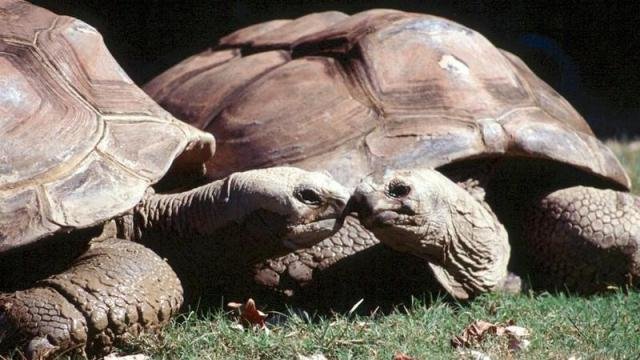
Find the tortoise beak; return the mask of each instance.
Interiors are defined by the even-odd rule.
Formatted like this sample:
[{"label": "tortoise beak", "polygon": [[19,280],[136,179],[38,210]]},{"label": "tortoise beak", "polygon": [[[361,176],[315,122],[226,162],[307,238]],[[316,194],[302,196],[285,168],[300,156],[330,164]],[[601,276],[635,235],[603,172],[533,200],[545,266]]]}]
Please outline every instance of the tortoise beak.
[{"label": "tortoise beak", "polygon": [[342,226],[344,222],[346,208],[349,206],[350,197],[348,192],[345,191],[340,193],[340,195],[335,196],[332,200],[331,206],[334,214],[338,214],[335,218],[336,220],[334,228],[335,231],[339,230]]},{"label": "tortoise beak", "polygon": [[346,217],[351,215],[357,217],[361,220],[368,218],[372,213],[372,208],[370,202],[371,201],[367,201],[367,197],[359,193],[354,193],[349,199],[341,215],[337,220],[336,225],[338,227],[342,227],[345,221]]},{"label": "tortoise beak", "polygon": [[362,225],[366,226],[363,221],[370,219],[373,214],[376,202],[378,204],[378,197],[380,196],[376,182],[373,176],[370,175],[362,179],[360,183],[357,185],[349,199],[337,223],[342,226],[347,216],[357,213],[354,217],[357,217]]},{"label": "tortoise beak", "polygon": [[341,228],[343,226],[347,216],[354,212],[354,202],[353,197],[350,197],[345,206],[339,217],[337,219],[335,227],[336,230]]}]

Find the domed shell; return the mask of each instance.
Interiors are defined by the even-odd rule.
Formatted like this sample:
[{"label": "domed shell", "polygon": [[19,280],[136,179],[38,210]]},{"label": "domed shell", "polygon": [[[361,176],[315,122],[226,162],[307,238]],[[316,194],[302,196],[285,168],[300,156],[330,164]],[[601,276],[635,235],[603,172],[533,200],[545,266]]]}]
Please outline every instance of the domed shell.
[{"label": "domed shell", "polygon": [[111,56],[97,31],[79,20],[54,14],[25,2],[0,0],[0,252],[26,245],[53,233],[94,225],[128,210],[140,201],[148,187],[162,178],[179,155],[179,160],[172,169],[188,171],[200,166],[214,154],[214,137],[179,121],[163,110],[131,81]]},{"label": "domed shell", "polygon": [[313,170],[326,169],[345,185],[354,186],[363,175],[378,169],[422,166],[434,168],[454,161],[485,156],[516,156],[553,159],[611,180],[613,185],[628,189],[631,181],[611,151],[595,138],[589,126],[567,101],[541,80],[517,57],[494,46],[480,34],[454,22],[433,16],[380,9],[340,17],[335,12],[313,14],[294,20],[280,20],[252,26],[238,31],[222,39],[218,48],[192,56],[145,85],[145,90],[171,113],[197,127],[216,134],[218,149],[215,163],[210,166],[211,176],[218,177],[242,169],[282,164],[290,164]]}]

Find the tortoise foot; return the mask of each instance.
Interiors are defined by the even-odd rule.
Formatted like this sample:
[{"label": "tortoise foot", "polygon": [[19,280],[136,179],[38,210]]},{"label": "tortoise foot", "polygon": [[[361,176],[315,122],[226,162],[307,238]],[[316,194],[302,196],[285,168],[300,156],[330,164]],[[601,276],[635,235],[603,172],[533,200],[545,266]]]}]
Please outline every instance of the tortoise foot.
[{"label": "tortoise foot", "polygon": [[556,191],[544,197],[534,207],[526,222],[525,237],[535,266],[534,281],[539,285],[589,293],[603,289],[610,285],[624,285],[640,275],[640,198],[628,193],[578,186]]},{"label": "tortoise foot", "polygon": [[88,331],[86,321],[81,312],[63,296],[53,289],[36,287],[22,291],[0,295],[0,343],[5,351],[10,350],[12,346],[21,345],[26,345],[24,349],[28,358],[43,358],[64,350],[83,347],[87,340]]},{"label": "tortoise foot", "polygon": [[0,343],[5,350],[18,346],[23,346],[27,355],[36,358],[45,358],[69,351],[86,352],[90,354],[102,354],[110,350],[112,346],[144,331],[154,330],[163,325],[177,312],[182,303],[182,288],[178,279],[166,262],[150,250],[130,241],[115,239],[107,239],[93,242],[87,251],[74,261],[70,268],[61,273],[35,283],[33,287],[22,291],[0,295]]}]

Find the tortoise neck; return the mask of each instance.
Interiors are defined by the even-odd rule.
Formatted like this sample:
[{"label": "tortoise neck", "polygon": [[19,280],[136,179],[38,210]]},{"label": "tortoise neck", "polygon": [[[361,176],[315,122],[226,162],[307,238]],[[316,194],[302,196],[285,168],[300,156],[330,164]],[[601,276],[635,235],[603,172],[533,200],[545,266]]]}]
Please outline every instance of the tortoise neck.
[{"label": "tortoise neck", "polygon": [[226,194],[224,194],[224,180],[219,180],[185,192],[173,194],[148,194],[139,205],[135,207],[130,215],[123,217],[120,221],[125,236],[139,242],[144,242],[154,239],[172,239],[207,235],[213,233],[234,211],[226,200]]},{"label": "tortoise neck", "polygon": [[244,192],[226,178],[182,193],[172,194],[148,194],[142,202],[129,213],[117,219],[119,235],[140,243],[152,250],[168,261],[181,279],[189,282],[187,288],[194,291],[190,296],[203,290],[226,284],[236,275],[246,275],[243,271],[253,264],[274,257],[281,256],[291,250],[283,245],[280,236],[286,226],[286,218],[275,213],[258,209],[259,203],[243,196]]},{"label": "tortoise neck", "polygon": [[471,220],[461,218],[469,214],[457,214],[458,219],[454,220],[459,228],[461,223],[467,221],[469,224],[467,233],[463,234],[459,232],[455,235],[446,250],[444,265],[452,273],[456,273],[456,277],[460,277],[468,288],[470,293],[479,293],[494,290],[500,287],[507,274],[507,266],[510,255],[510,248],[506,231],[492,214],[485,215],[494,219],[492,226],[475,226]]},{"label": "tortoise neck", "polygon": [[471,199],[465,193],[463,198],[452,200],[450,204],[451,212],[447,223],[444,227],[448,230],[440,232],[444,246],[442,257],[430,264],[434,274],[449,293],[460,299],[466,299],[485,292],[500,289],[507,278],[507,266],[510,256],[510,247],[506,230],[481,196],[471,193]]}]

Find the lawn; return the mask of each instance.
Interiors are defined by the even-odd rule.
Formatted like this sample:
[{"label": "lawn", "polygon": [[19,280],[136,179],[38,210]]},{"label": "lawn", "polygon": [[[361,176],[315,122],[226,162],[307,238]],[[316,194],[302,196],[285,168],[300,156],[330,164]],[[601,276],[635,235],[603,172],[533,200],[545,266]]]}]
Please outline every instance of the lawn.
[{"label": "lawn", "polygon": [[[133,340],[132,344],[118,351],[122,354],[145,354],[155,359],[374,359],[393,359],[396,354],[406,354],[408,359],[552,359],[640,359],[640,289],[611,288],[608,292],[588,297],[576,296],[564,293],[528,292],[519,295],[497,294],[486,294],[466,304],[455,303],[443,298],[416,300],[387,314],[378,313],[368,316],[347,313],[319,316],[303,312],[269,313],[269,331],[239,328],[239,324],[224,310],[201,310],[189,311],[175,319],[161,333],[144,335]],[[466,348],[456,349],[451,344],[451,340],[477,319],[501,325],[512,323],[527,329],[529,345],[525,349],[511,350],[509,337],[490,334]],[[628,170],[636,193],[640,188],[640,142],[620,141],[607,142]]]},{"label": "lawn", "polygon": [[[637,358],[640,347],[640,293],[612,290],[612,292],[588,298],[549,293],[514,295],[487,294],[466,305],[453,304],[438,300],[429,306],[424,306],[418,301],[389,315],[368,317],[340,315],[311,320],[304,315],[291,315],[280,325],[270,326],[270,333],[260,330],[241,330],[223,313],[199,314],[191,312],[176,320],[160,336],[149,336],[138,339],[132,352],[149,354],[158,359],[298,359],[300,355],[322,354],[328,359],[392,359],[395,353],[401,352],[419,359],[458,358],[472,358],[480,352],[494,359],[512,358],[535,359],[567,359],[571,357],[586,359],[610,359]],[[489,335],[481,342],[462,352],[450,346],[451,338],[476,319],[505,324],[509,320],[528,329],[530,344],[526,349],[515,352],[509,351],[508,338]]]},{"label": "lawn", "polygon": [[[416,359],[461,358],[478,359],[484,354],[493,359],[513,358],[532,359],[640,359],[640,290],[612,289],[607,293],[589,297],[531,292],[519,295],[487,294],[467,304],[453,303],[444,299],[416,300],[411,304],[384,315],[358,316],[347,313],[329,316],[314,316],[306,313],[270,314],[269,330],[241,330],[228,314],[220,310],[213,312],[191,311],[176,319],[161,334],[139,337],[125,353],[143,353],[158,359],[300,359],[320,354],[329,359],[392,359],[396,353],[403,353]],[[529,344],[524,350],[510,350],[508,337],[490,334],[466,349],[454,349],[450,340],[475,320],[483,320],[499,324],[512,322],[529,330]],[[636,190],[640,189],[640,147],[630,142],[610,141],[609,145],[628,169]]]}]

